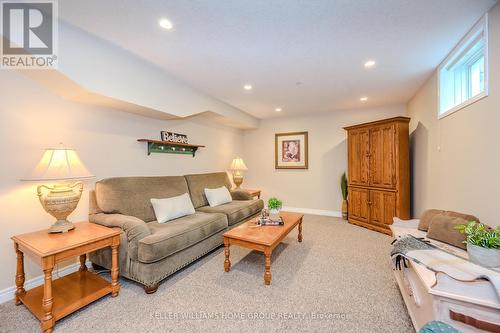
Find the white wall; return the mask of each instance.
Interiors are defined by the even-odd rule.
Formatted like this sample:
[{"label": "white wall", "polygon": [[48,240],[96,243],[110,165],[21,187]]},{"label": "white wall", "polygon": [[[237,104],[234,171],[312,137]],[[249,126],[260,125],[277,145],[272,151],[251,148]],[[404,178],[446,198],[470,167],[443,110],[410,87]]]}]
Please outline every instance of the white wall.
[{"label": "white wall", "polygon": [[412,215],[418,217],[427,208],[437,208],[453,210],[474,214],[483,222],[490,225],[500,225],[499,215],[497,210],[500,187],[500,160],[498,143],[500,142],[500,114],[499,110],[500,102],[500,3],[489,12],[489,43],[490,83],[489,96],[441,120],[437,119],[437,76],[436,72],[411,100],[408,104],[408,114],[412,119],[410,124],[411,138],[412,180]]},{"label": "white wall", "polygon": [[[234,156],[241,154],[242,132],[201,118],[192,118],[187,120],[161,121],[111,109],[80,104],[63,99],[17,72],[4,70],[0,72],[0,149],[2,157],[0,163],[0,244],[0,268],[0,290],[14,285],[15,269],[15,256],[10,236],[46,228],[53,222],[53,218],[44,212],[35,193],[37,183],[19,181],[34,167],[45,148],[55,146],[62,141],[68,147],[75,148],[90,171],[96,175],[96,179],[114,176],[153,175],[179,175],[189,173],[226,170]],[[159,138],[160,130],[170,130],[188,135],[190,142],[208,146],[199,150],[195,158],[186,155],[154,154],[147,156],[145,144],[136,142],[137,138]],[[69,218],[74,221],[85,220],[88,213],[88,193],[86,190],[77,209]],[[41,274],[39,267],[30,260],[26,259],[27,280]],[[87,190],[93,187],[94,180],[85,183]]]},{"label": "white wall", "polygon": [[[347,157],[346,134],[342,127],[395,116],[405,115],[405,105],[399,105],[373,109],[366,109],[337,111],[329,113],[320,113],[294,117],[284,117],[262,120],[257,130],[244,130],[244,161],[249,169],[245,174],[243,187],[250,188],[258,188],[263,190],[262,196],[266,199],[274,195],[283,200],[283,206],[340,212],[341,208],[340,176],[347,168]],[[288,132],[308,131],[309,147],[309,170],[276,170],[274,164],[274,147],[275,133]]]}]

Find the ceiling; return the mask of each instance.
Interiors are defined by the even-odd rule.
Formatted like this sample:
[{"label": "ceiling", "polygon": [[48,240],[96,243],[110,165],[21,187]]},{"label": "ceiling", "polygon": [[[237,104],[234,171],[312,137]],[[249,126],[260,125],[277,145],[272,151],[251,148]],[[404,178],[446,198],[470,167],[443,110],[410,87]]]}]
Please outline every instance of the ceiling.
[{"label": "ceiling", "polygon": [[[259,118],[264,118],[378,106],[407,102],[459,40],[486,11],[494,4],[497,0],[336,0],[260,0],[244,1],[222,0],[84,0],[65,0],[59,2],[59,14],[63,20],[113,43],[153,63],[202,91]],[[171,32],[159,27],[158,20],[164,16],[175,25]],[[372,58],[378,63],[371,69],[365,69],[363,63]],[[254,87],[251,91],[244,90],[243,85],[249,83]],[[368,102],[360,103],[361,96],[368,96]],[[283,112],[275,112],[276,107],[281,107]]]}]

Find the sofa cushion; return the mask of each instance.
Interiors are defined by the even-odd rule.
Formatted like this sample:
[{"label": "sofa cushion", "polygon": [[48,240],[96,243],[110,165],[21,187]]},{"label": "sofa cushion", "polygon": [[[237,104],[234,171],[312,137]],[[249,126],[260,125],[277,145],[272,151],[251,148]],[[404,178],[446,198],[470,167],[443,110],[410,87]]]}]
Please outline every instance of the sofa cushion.
[{"label": "sofa cushion", "polygon": [[105,179],[96,183],[95,189],[97,206],[105,213],[112,214],[122,214],[136,217],[146,222],[154,221],[156,219],[152,205],[150,201],[151,198],[167,198],[177,196],[182,194],[188,192],[188,187],[184,176],[165,176],[163,177],[122,177]]},{"label": "sofa cushion", "polygon": [[209,204],[206,197],[204,192],[205,188],[217,188],[223,186],[227,187],[229,191],[231,189],[231,185],[230,181],[226,172],[217,172],[219,173],[196,174],[190,175],[186,175],[185,178],[189,187],[189,191],[194,207],[197,208],[208,205]]},{"label": "sofa cushion", "polygon": [[138,252],[138,260],[143,263],[152,263],[163,259],[175,253],[191,246],[228,227],[227,217],[223,214],[209,214],[201,212],[196,212],[195,214],[172,220],[167,223],[160,224],[156,221],[147,224],[152,234],[144,238],[139,241]]},{"label": "sofa cushion", "polygon": [[157,222],[160,223],[164,223],[168,221],[188,215],[194,214],[195,211],[188,193],[185,193],[181,195],[169,198],[165,198],[159,199],[153,198],[150,200],[153,206]]},{"label": "sofa cushion", "polygon": [[425,231],[427,231],[429,227],[430,222],[434,216],[445,212],[444,210],[432,209],[428,209],[422,213],[419,224],[418,225],[418,230]]},{"label": "sofa cushion", "polygon": [[200,207],[196,210],[208,213],[222,213],[226,215],[228,219],[228,223],[230,226],[235,224],[259,212],[263,209],[264,205],[262,199],[256,200],[240,200],[234,201],[214,207],[206,206]]},{"label": "sofa cushion", "polygon": [[461,217],[453,217],[446,213],[442,213],[434,216],[430,223],[427,234],[427,238],[434,239],[466,250],[466,245],[464,242],[466,239],[466,235],[462,234],[457,230],[453,229],[456,225],[469,223],[468,221]]},{"label": "sofa cushion", "polygon": [[476,221],[479,222],[479,219],[473,215],[460,213],[459,212],[440,210],[434,209],[430,209],[425,211],[422,215],[420,219],[420,222],[418,226],[418,229],[422,231],[428,231],[429,226],[432,220],[435,216],[443,214],[452,217],[459,217],[464,219],[468,221],[468,222],[472,221]]},{"label": "sofa cushion", "polygon": [[210,207],[215,207],[226,203],[230,203],[232,201],[232,197],[228,189],[224,186],[215,189],[205,188],[204,192],[208,202],[209,202]]}]

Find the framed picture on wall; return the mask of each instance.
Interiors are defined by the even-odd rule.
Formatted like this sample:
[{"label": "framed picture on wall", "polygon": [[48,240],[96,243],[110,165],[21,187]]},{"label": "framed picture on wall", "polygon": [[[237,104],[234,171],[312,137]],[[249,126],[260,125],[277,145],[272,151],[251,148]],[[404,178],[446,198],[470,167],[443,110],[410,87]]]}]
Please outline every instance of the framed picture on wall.
[{"label": "framed picture on wall", "polygon": [[294,132],[290,133],[275,133],[275,169],[308,169],[308,132]]}]

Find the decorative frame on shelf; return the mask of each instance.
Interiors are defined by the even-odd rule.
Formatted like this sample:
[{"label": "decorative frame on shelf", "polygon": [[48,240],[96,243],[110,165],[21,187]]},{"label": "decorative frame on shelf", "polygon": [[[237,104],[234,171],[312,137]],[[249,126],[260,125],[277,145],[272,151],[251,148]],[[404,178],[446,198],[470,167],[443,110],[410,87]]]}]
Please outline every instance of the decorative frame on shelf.
[{"label": "decorative frame on shelf", "polygon": [[157,140],[149,139],[138,139],[138,142],[147,142],[148,156],[152,153],[162,153],[181,154],[185,154],[195,156],[196,151],[200,148],[206,147],[203,145],[198,145],[188,144],[177,142],[173,142]]}]

